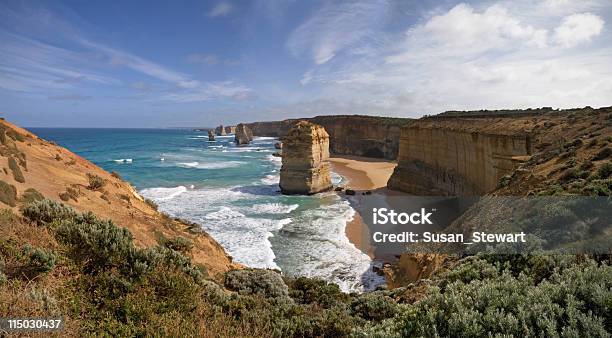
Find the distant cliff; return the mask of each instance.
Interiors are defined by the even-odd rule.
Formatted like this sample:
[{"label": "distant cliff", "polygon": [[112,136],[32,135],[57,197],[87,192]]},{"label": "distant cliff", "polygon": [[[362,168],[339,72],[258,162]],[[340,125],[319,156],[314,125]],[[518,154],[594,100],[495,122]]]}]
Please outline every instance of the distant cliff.
[{"label": "distant cliff", "polygon": [[285,136],[291,127],[300,120],[305,120],[323,126],[330,136],[330,150],[332,154],[361,156],[391,159],[396,159],[398,152],[401,127],[414,120],[411,119],[354,115],[337,115],[333,116],[318,116],[313,118],[295,119],[267,122],[257,122],[248,124],[255,136],[262,136],[281,137]]}]

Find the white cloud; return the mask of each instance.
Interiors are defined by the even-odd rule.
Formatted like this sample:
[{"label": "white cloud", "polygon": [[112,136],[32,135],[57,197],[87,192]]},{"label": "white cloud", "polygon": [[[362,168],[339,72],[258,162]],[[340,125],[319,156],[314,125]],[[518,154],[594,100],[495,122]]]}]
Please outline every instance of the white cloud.
[{"label": "white cloud", "polygon": [[[612,7],[608,2],[607,9],[591,14],[572,13],[567,5],[555,15],[542,9],[542,3],[531,1],[508,2],[503,0],[473,7],[466,4],[460,4],[452,8],[427,12],[417,24],[407,27],[404,34],[396,35],[380,30],[375,33],[384,35],[389,42],[371,53],[358,57],[336,56],[335,62],[315,66],[304,73],[300,83],[308,89],[320,88],[317,93],[294,103],[295,109],[306,111],[303,107],[310,105],[321,112],[348,113],[380,113],[403,116],[418,116],[451,109],[520,108],[543,106],[567,107],[612,105],[612,46],[594,43],[596,38],[604,39],[603,17]],[[352,48],[359,48],[362,42],[358,40]],[[326,110],[322,106],[322,101],[330,105]],[[567,49],[579,44],[581,48]],[[592,2],[591,9],[599,8]],[[552,5],[564,6],[561,2]]]},{"label": "white cloud", "polygon": [[602,18],[596,15],[589,13],[582,13],[580,14],[573,14],[564,18],[562,24],[555,29],[554,37],[554,41],[560,45],[566,47],[573,47],[577,45],[591,41],[595,37],[601,34],[604,26],[604,22]]},{"label": "white cloud", "polygon": [[411,31],[410,35],[425,35],[447,48],[476,47],[482,49],[506,48],[517,43],[522,43],[537,47],[546,47],[546,30],[536,28],[519,20],[509,14],[507,9],[501,6],[494,5],[479,13],[470,6],[465,4],[459,4],[446,13],[432,18],[423,26]]},{"label": "white cloud", "polygon": [[340,3],[328,2],[308,20],[295,29],[291,34],[287,42],[287,47],[294,56],[308,55],[317,65],[326,63],[336,56],[336,54],[367,39],[375,39],[374,31],[380,23],[388,8],[387,0],[372,0],[370,1],[353,1]]},{"label": "white cloud", "polygon": [[225,16],[229,14],[233,11],[233,5],[227,2],[222,2],[215,5],[208,14],[211,17],[220,17]]}]

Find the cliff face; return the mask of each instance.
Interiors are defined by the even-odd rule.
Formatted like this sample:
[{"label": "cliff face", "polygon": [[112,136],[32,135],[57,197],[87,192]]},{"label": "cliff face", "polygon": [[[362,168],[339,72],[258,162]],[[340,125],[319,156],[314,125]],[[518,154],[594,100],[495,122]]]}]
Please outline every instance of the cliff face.
[{"label": "cliff face", "polygon": [[301,121],[294,126],[284,138],[282,157],[282,165],[280,173],[280,184],[281,191],[285,194],[312,194],[328,190],[332,188],[330,172],[330,165],[328,161],[329,155],[329,136],[323,127],[306,121]]},{"label": "cliff face", "polygon": [[252,141],[253,137],[253,133],[252,132],[248,126],[244,124],[238,124],[235,130],[235,140],[238,145],[243,145],[248,144]]},{"label": "cliff face", "polygon": [[391,159],[396,159],[398,152],[401,127],[414,120],[401,118],[391,118],[355,115],[343,116],[318,116],[313,118],[299,119],[291,119],[282,121],[266,122],[257,122],[248,124],[256,136],[264,136],[281,137],[285,136],[294,124],[301,120],[308,121],[323,126],[330,136],[330,150],[331,154],[361,156]]},{"label": "cliff face", "polygon": [[[156,207],[146,202],[129,183],[122,180],[118,175],[109,173],[90,162],[66,149],[41,139],[29,132],[0,119],[0,167],[7,168],[0,172],[0,186],[9,187],[11,194],[8,199],[0,198],[0,208],[10,208],[17,212],[25,201],[26,191],[36,190],[46,198],[59,201],[81,212],[92,212],[101,218],[113,220],[117,225],[127,228],[133,234],[135,244],[141,247],[158,245],[158,240],[160,235],[170,239],[180,236],[191,240],[194,245],[191,255],[194,262],[205,266],[212,277],[216,277],[237,266],[214,239],[202,231],[199,226],[171,218],[157,211]],[[94,189],[90,188],[91,177],[95,177],[103,183],[101,187]]]},{"label": "cliff face", "polygon": [[215,133],[219,136],[224,136],[226,135],[226,131],[224,127],[222,126],[224,125],[221,125],[219,126],[215,129]]},{"label": "cliff face", "polygon": [[226,126],[225,129],[226,134],[234,134],[236,130],[236,126]]},{"label": "cliff face", "polygon": [[531,153],[530,138],[519,125],[515,128],[498,126],[490,119],[469,119],[435,120],[424,119],[414,122],[403,128],[397,166],[388,183],[388,188],[420,195],[480,195],[495,189],[501,177],[512,171],[525,156]]}]

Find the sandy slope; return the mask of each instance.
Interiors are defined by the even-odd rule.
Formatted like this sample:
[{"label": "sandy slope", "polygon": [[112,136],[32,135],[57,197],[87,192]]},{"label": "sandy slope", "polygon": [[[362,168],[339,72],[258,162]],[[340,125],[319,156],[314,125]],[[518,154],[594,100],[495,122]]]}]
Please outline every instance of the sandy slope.
[{"label": "sandy slope", "polygon": [[[19,152],[25,154],[26,163],[20,167],[25,179],[25,183],[16,182],[8,165],[8,159],[11,155],[4,153],[0,158],[0,167],[7,170],[0,170],[0,179],[16,187],[19,197],[27,188],[34,188],[48,198],[60,201],[60,194],[69,187],[79,192],[75,200],[62,201],[80,211],[91,211],[100,217],[112,219],[116,224],[128,228],[134,235],[136,246],[155,246],[161,235],[167,238],[182,236],[195,241],[192,256],[194,262],[206,266],[211,276],[218,276],[229,269],[237,266],[218,243],[207,234],[190,231],[189,224],[173,220],[157,211],[143,200],[130,184],[100,168],[66,149],[46,141],[23,129],[1,120],[0,127],[7,130],[12,130],[23,136],[23,142],[6,136],[7,144],[0,146],[4,149],[16,146]],[[97,175],[106,180],[105,186],[99,191],[89,191],[87,174]],[[7,208],[7,205],[0,203],[0,208]],[[13,209],[18,210],[19,204]]]}]

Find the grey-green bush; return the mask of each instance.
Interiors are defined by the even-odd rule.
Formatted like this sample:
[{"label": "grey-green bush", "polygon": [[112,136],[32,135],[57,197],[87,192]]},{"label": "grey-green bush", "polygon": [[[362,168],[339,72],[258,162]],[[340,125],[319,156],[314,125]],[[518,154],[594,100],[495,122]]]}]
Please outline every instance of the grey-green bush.
[{"label": "grey-green bush", "polygon": [[288,288],[279,273],[270,270],[250,269],[230,270],[225,276],[225,286],[229,289],[245,295],[262,295],[268,297],[279,297],[288,295]]},{"label": "grey-green bush", "polygon": [[77,213],[71,208],[59,202],[47,199],[39,200],[26,204],[21,210],[24,217],[26,217],[29,221],[37,224],[38,225],[44,225],[51,222],[69,219],[76,217]]},{"label": "grey-green bush", "polygon": [[164,239],[162,242],[163,246],[170,249],[183,253],[187,253],[191,251],[193,247],[193,242],[190,240],[186,238],[179,236],[176,237],[171,239]]},{"label": "grey-green bush", "polygon": [[57,255],[51,250],[47,250],[39,248],[34,248],[29,245],[26,245],[23,251],[28,260],[28,264],[32,267],[42,272],[48,272],[52,270],[55,266],[57,259]]},{"label": "grey-green bush", "polygon": [[[446,336],[485,337],[493,335],[524,336],[556,336],[560,335],[573,336],[607,337],[612,323],[612,268],[608,265],[589,260],[582,263],[576,262],[572,265],[562,266],[564,260],[549,262],[552,267],[550,276],[538,283],[529,270],[519,272],[509,270],[510,264],[505,264],[500,261],[496,264],[473,260],[466,263],[473,266],[469,268],[463,267],[464,273],[458,274],[456,280],[444,286],[431,287],[426,296],[417,303],[404,307],[398,315],[367,332],[370,336]],[[470,279],[464,283],[465,277],[474,275],[464,271],[483,267],[487,270],[486,279]],[[493,269],[498,271],[494,274],[490,274]]]},{"label": "grey-green bush", "polygon": [[58,226],[56,230],[56,236],[61,243],[69,245],[71,257],[75,260],[83,264],[87,272],[91,273],[100,271],[108,267],[121,265],[127,258],[133,255],[134,248],[132,234],[125,228],[118,227],[110,220],[102,220],[98,219],[92,214],[81,214],[62,221]]},{"label": "grey-green bush", "polygon": [[378,321],[392,317],[397,313],[399,308],[397,303],[392,298],[387,295],[388,291],[375,291],[373,292],[365,293],[353,299],[351,306],[352,312],[362,318],[367,320]]}]

